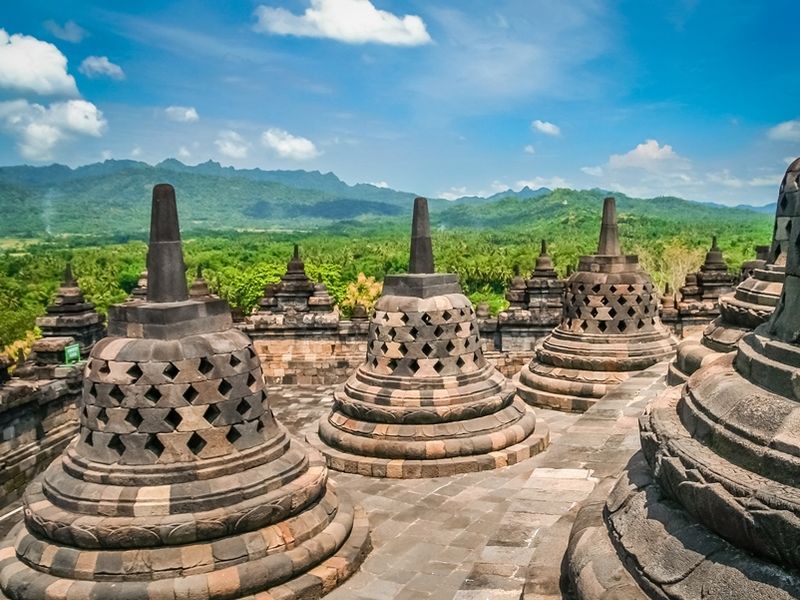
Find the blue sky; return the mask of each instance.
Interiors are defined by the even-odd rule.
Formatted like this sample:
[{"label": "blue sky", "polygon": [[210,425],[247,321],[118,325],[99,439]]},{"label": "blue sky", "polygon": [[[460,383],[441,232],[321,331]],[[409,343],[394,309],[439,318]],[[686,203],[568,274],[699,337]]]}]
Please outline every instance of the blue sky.
[{"label": "blue sky", "polygon": [[582,188],[599,187],[641,196],[672,195],[731,204],[772,202],[789,159],[800,154],[800,87],[792,29],[794,2],[709,1],[699,0],[664,1],[434,0],[276,0],[225,2],[90,2],[28,0],[7,5],[0,17],[0,164],[84,164],[110,158],[133,158],[152,163],[174,156],[192,165],[210,159],[234,166],[332,171],[349,183],[368,182],[437,197],[486,194],[521,185]]}]

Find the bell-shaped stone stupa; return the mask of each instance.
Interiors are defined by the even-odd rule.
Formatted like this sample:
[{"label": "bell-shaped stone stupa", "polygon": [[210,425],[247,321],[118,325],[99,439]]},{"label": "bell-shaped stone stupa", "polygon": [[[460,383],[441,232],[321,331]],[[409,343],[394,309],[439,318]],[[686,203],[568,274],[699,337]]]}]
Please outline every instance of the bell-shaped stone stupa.
[{"label": "bell-shaped stone stupa", "polygon": [[800,599],[800,391],[797,378],[800,365],[800,194],[796,179],[783,183],[780,204],[781,225],[787,232],[785,283],[778,304],[768,321],[742,337],[735,351],[694,372],[684,387],[671,387],[654,401],[640,421],[642,449],[604,503],[588,503],[573,528],[568,559],[570,575],[579,600],[622,598],[761,600]]},{"label": "bell-shaped stone stupa", "polygon": [[515,378],[519,395],[530,404],[571,411],[585,411],[610,389],[634,373],[669,357],[674,351],[676,343],[659,319],[657,292],[648,274],[642,270],[635,255],[622,255],[620,247],[614,198],[605,198],[601,229],[597,254],[580,257],[578,268],[567,280],[564,313],[561,322],[537,348],[535,357]]},{"label": "bell-shaped stone stupa", "polygon": [[329,485],[323,458],[289,437],[273,418],[264,389],[260,364],[248,337],[233,327],[228,303],[208,295],[190,297],[186,279],[174,189],[162,183],[154,188],[149,251],[147,297],[110,308],[108,336],[95,344],[86,367],[78,437],[24,493],[24,520],[0,546],[0,598],[11,600],[75,599],[80,600],[163,600],[190,599],[317,598],[351,573],[369,547],[365,515]]},{"label": "bell-shaped stone stupa", "polygon": [[782,289],[791,233],[791,207],[787,198],[798,192],[800,173],[800,157],[787,168],[780,188],[773,231],[773,237],[766,260],[753,266],[752,274],[739,284],[733,293],[722,296],[719,301],[720,315],[706,327],[701,339],[687,339],[680,343],[675,361],[669,366],[668,381],[671,385],[678,385],[686,381],[688,377],[702,366],[709,364],[724,354],[735,351],[739,340],[747,333],[768,319],[778,302]]},{"label": "bell-shaped stone stupa", "polygon": [[463,294],[455,274],[435,274],[427,202],[424,198],[417,198],[414,207],[409,274],[387,276],[370,322],[366,360],[335,394],[333,411],[321,419],[318,433],[308,439],[325,454],[331,468],[374,476],[402,478],[443,476],[461,472],[490,469],[516,463],[544,449],[550,437],[545,423],[537,422],[534,412],[514,396],[514,388],[483,356],[473,305]]}]

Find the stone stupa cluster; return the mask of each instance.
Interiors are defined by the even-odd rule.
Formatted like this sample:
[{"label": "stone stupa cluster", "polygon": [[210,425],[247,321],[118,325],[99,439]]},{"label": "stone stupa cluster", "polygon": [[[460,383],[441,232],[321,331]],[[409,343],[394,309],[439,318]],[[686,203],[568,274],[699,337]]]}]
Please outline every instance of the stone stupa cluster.
[{"label": "stone stupa cluster", "polygon": [[685,382],[689,376],[701,367],[714,361],[722,355],[735,351],[742,336],[767,320],[778,303],[782,290],[787,259],[790,250],[791,226],[790,205],[786,195],[792,192],[791,186],[800,175],[800,161],[795,161],[787,171],[780,189],[773,231],[773,238],[765,259],[746,265],[750,275],[735,287],[734,291],[719,298],[719,315],[706,328],[700,340],[689,338],[680,344],[676,358],[670,366],[668,378],[669,384],[676,385]]},{"label": "stone stupa cluster", "polygon": [[569,576],[578,600],[661,598],[665,599],[786,600],[800,598],[800,389],[797,385],[800,351],[800,158],[791,165],[781,185],[777,211],[775,241],[787,242],[778,252],[774,243],[771,264],[785,264],[783,285],[778,302],[767,321],[739,337],[735,350],[698,369],[683,386],[670,387],[641,418],[641,453],[635,457],[602,506],[587,504],[573,529],[567,559]]},{"label": "stone stupa cluster", "polygon": [[510,307],[499,315],[500,321],[509,323],[520,322],[554,326],[560,321],[563,305],[564,283],[558,276],[555,270],[552,258],[548,254],[546,240],[542,240],[540,253],[536,260],[535,266],[529,278],[525,279],[518,275],[513,278],[506,296]]},{"label": "stone stupa cluster", "polygon": [[[188,286],[174,188],[162,183],[153,189],[147,268],[127,302],[109,308],[107,335],[93,306],[86,302],[68,266],[56,300],[38,322],[45,336],[39,351],[51,366],[66,343],[78,342],[86,360],[77,412],[77,435],[23,494],[22,520],[0,544],[0,600],[313,600],[332,590],[356,571],[372,548],[366,512],[329,480],[329,469],[371,477],[403,479],[443,477],[510,466],[547,451],[551,430],[532,407],[582,412],[590,409],[618,385],[655,365],[669,371],[667,388],[640,417],[641,452],[599,485],[574,519],[566,555],[551,558],[562,567],[562,582],[578,600],[787,600],[800,597],[800,158],[791,164],[781,185],[769,255],[745,265],[746,277],[735,287],[715,237],[699,272],[688,276],[679,302],[667,292],[664,302],[636,256],[622,253],[614,198],[605,198],[597,253],[583,256],[565,281],[558,278],[544,241],[530,277],[515,276],[506,295],[510,305],[499,322],[553,327],[515,378],[507,378],[487,358],[476,312],[454,273],[436,273],[426,199],[414,201],[408,273],[388,275],[372,312],[360,308],[352,318],[366,339],[361,363],[333,393],[333,403],[304,441],[294,438],[273,417],[261,360],[247,332],[258,326],[312,338],[341,325],[328,290],[309,279],[297,245],[280,282],[270,286],[246,324],[234,325],[229,304],[211,293],[199,269]],[[662,321],[680,315],[717,315],[698,340],[677,341]],[[11,360],[0,355],[0,393],[9,388]],[[73,431],[62,429],[60,451]]]},{"label": "stone stupa cluster", "polygon": [[[24,494],[24,519],[0,547],[0,599],[40,600],[52,598],[149,600],[250,598],[272,590],[281,597],[319,597],[355,569],[370,546],[365,513],[329,483],[325,461],[314,451],[292,439],[273,417],[264,388],[260,362],[248,337],[233,326],[227,302],[208,295],[189,297],[173,188],[161,183],[153,191],[146,298],[115,306],[109,310],[108,336],[94,345],[85,369],[78,436]],[[325,582],[308,571],[328,564],[335,576]]]},{"label": "stone stupa cluster", "polygon": [[669,331],[662,325],[658,312],[658,293],[649,276],[642,269],[636,256],[621,254],[614,198],[607,198],[604,203],[600,237],[597,254],[581,257],[577,268],[565,283],[566,295],[562,321],[537,349],[535,357],[520,373],[516,382],[520,396],[531,404],[571,411],[585,411],[610,389],[635,373],[671,356],[676,344]]},{"label": "stone stupa cluster", "polygon": [[500,467],[518,462],[544,450],[550,438],[547,427],[515,394],[514,386],[484,358],[472,305],[462,291],[456,275],[435,273],[427,201],[419,197],[414,204],[409,274],[387,276],[369,325],[366,360],[336,393],[332,412],[321,420],[318,434],[308,440],[325,455],[330,466],[338,470],[382,477],[432,477]]}]

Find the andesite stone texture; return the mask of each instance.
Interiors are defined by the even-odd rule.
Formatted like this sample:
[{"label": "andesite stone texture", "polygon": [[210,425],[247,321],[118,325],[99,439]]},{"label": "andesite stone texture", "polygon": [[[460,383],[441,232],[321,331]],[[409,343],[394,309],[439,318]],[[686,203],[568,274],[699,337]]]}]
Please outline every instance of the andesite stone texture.
[{"label": "andesite stone texture", "polygon": [[63,281],[58,290],[55,301],[46,308],[46,315],[36,318],[36,325],[40,328],[43,337],[72,337],[80,345],[82,356],[88,356],[94,344],[104,336],[104,329],[102,317],[97,313],[92,303],[86,301],[78,284],[73,275],[71,264],[66,265]]},{"label": "andesite stone texture", "polygon": [[732,292],[735,284],[735,277],[729,271],[722,253],[717,244],[717,239],[714,235],[710,249],[706,254],[705,259],[698,271],[687,275],[684,285],[680,288],[681,298],[677,305],[678,311],[678,326],[681,332],[685,336],[703,326],[720,314],[719,301],[721,295]]},{"label": "andesite stone texture", "polygon": [[771,245],[759,245],[755,247],[756,258],[743,262],[740,270],[739,279],[739,283],[754,275],[755,269],[763,269],[768,262],[771,248]]},{"label": "andesite stone texture", "polygon": [[[646,597],[671,600],[698,598],[786,600],[800,597],[800,390],[797,377],[800,364],[800,192],[796,174],[782,183],[779,205],[781,225],[787,233],[785,281],[780,299],[769,320],[741,338],[735,351],[696,371],[683,387],[672,387],[659,397],[640,420],[642,452],[613,489],[598,518],[597,510],[587,516],[588,526],[573,531],[568,558],[568,572],[580,600],[608,599],[624,578],[628,598]],[[623,574],[614,581],[602,574],[613,572]]]},{"label": "andesite stone texture", "polygon": [[254,329],[270,329],[274,331],[280,329],[334,329],[338,326],[340,315],[324,285],[320,283],[316,284],[306,275],[304,263],[300,256],[299,246],[295,243],[293,255],[287,265],[287,270],[279,283],[266,285],[264,295],[254,313],[245,320]]},{"label": "andesite stone texture", "polygon": [[787,170],[780,187],[773,232],[773,237],[766,260],[754,261],[751,275],[738,284],[734,292],[720,297],[719,302],[720,315],[707,326],[699,340],[690,338],[681,342],[675,359],[669,368],[668,381],[673,385],[684,383],[688,377],[702,366],[709,364],[724,354],[734,352],[740,339],[747,333],[768,319],[778,302],[782,290],[791,232],[791,218],[788,212],[791,208],[786,198],[798,190],[797,179],[800,175],[800,159],[796,159]]},{"label": "andesite stone texture", "polygon": [[82,390],[80,373],[84,363],[63,366],[64,347],[77,341],[71,337],[49,337],[37,340],[27,361],[17,365],[12,378],[7,371],[14,364],[6,355],[0,354],[0,461],[0,509],[20,498],[26,486],[59,455],[76,434],[78,428],[75,404]]},{"label": "andesite stone texture", "polygon": [[509,302],[509,308],[498,315],[498,323],[507,326],[519,325],[520,326],[529,325],[537,327],[555,327],[560,321],[563,309],[564,293],[564,281],[559,278],[554,268],[553,262],[547,251],[546,241],[542,239],[540,253],[536,260],[536,264],[530,276],[527,280],[518,275],[513,278],[505,297]]},{"label": "andesite stone texture", "polygon": [[657,292],[648,274],[642,270],[636,255],[621,255],[614,198],[607,198],[604,203],[598,254],[581,257],[578,268],[567,280],[564,310],[561,322],[537,348],[535,358],[514,378],[518,393],[529,404],[571,411],[585,411],[610,389],[637,372],[671,356],[677,344],[659,319]]},{"label": "andesite stone texture", "polygon": [[323,457],[289,437],[274,419],[266,397],[260,364],[248,337],[233,326],[228,304],[212,296],[188,297],[173,188],[162,184],[154,188],[147,301],[135,300],[109,310],[109,336],[95,344],[85,370],[82,399],[78,406],[80,429],[78,437],[24,493],[24,520],[0,546],[0,598],[11,600],[76,599],[174,600],[178,598],[204,600],[320,597],[355,569],[370,546],[365,514],[329,484]]},{"label": "andesite stone texture", "polygon": [[406,478],[443,476],[463,472],[491,469],[518,462],[544,449],[550,437],[545,423],[538,422],[533,411],[514,396],[514,388],[484,357],[472,305],[462,292],[456,275],[432,273],[433,261],[426,200],[416,199],[414,209],[410,274],[386,276],[382,293],[370,320],[366,359],[345,384],[335,390],[333,411],[321,419],[317,434],[308,435],[309,441],[323,452],[330,467],[343,471],[381,477]]},{"label": "andesite stone texture", "polygon": [[140,272],[136,287],[132,289],[129,299],[132,300],[146,300],[147,296],[148,278],[148,273],[146,269]]},{"label": "andesite stone texture", "polygon": [[266,286],[264,295],[255,311],[245,319],[242,329],[253,338],[255,348],[261,359],[267,381],[275,383],[304,384],[340,383],[360,361],[366,346],[368,322],[357,315],[350,321],[340,319],[340,314],[323,284],[313,282],[306,274],[299,247],[295,245],[293,254],[279,283]]}]

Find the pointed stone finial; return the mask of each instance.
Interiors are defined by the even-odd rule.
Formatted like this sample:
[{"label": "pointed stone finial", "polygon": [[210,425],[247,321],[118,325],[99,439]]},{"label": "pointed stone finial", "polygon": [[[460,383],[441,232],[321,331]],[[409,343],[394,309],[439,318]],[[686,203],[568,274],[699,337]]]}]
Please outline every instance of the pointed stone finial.
[{"label": "pointed stone finial", "polygon": [[617,223],[615,198],[611,197],[606,197],[604,201],[600,236],[597,255],[620,255],[621,253]]},{"label": "pointed stone finial", "polygon": [[717,236],[713,234],[712,239],[712,244],[710,250],[711,251],[719,251],[719,249],[717,245]]},{"label": "pointed stone finial", "polygon": [[147,290],[147,301],[152,302],[178,302],[188,300],[188,290],[185,273],[186,269],[183,256],[174,188],[168,184],[157,184],[153,189],[149,248],[147,258],[148,283]]},{"label": "pointed stone finial", "polygon": [[430,228],[428,205],[426,198],[419,197],[415,199],[413,212],[410,255],[409,269],[409,273],[414,274],[420,274],[435,273]]},{"label": "pointed stone finial", "polygon": [[71,261],[68,261],[65,266],[64,277],[63,282],[66,287],[76,287],[77,283],[74,277],[72,268]]},{"label": "pointed stone finial", "polygon": [[303,274],[305,277],[304,263],[300,256],[300,251],[299,244],[295,243],[293,247],[293,254],[291,259],[287,264],[287,273],[296,274]]},{"label": "pointed stone finial", "polygon": [[542,239],[541,242],[540,256],[547,256],[547,243],[545,239]]}]

